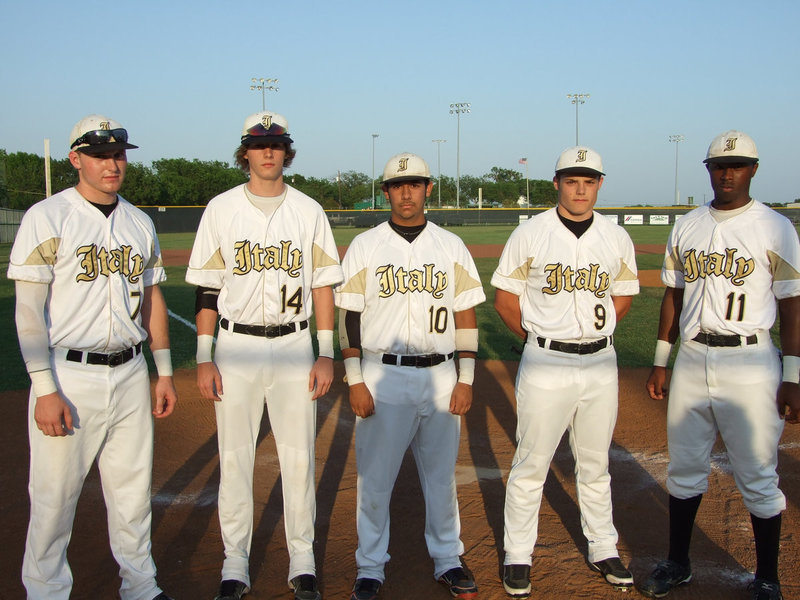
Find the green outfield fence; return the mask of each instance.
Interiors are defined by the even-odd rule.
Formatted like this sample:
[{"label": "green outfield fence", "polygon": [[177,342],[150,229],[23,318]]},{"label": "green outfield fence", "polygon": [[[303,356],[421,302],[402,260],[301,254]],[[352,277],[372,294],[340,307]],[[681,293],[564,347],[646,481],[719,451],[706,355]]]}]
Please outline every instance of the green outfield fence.
[{"label": "green outfield fence", "polygon": [[[474,225],[512,225],[548,209],[548,207],[527,209],[495,208],[442,209],[432,208],[427,210],[427,217],[430,221],[445,226]],[[650,225],[654,224],[671,225],[681,216],[694,208],[686,206],[670,206],[666,207],[597,207],[598,212],[616,219],[619,225]],[[143,206],[139,207],[152,218],[158,233],[184,233],[196,231],[205,206]],[[333,227],[350,227],[369,228],[388,219],[389,210],[327,210],[328,219]],[[0,242],[12,242],[16,233],[21,215],[25,212],[20,210],[0,209]],[[800,223],[800,208],[774,208],[796,224]]]},{"label": "green outfield fence", "polygon": [[[546,210],[546,208],[519,209],[501,208],[438,209],[432,208],[427,210],[427,217],[430,221],[445,226],[474,225],[508,225],[517,224],[522,220]],[[620,225],[646,225],[655,224],[672,225],[678,217],[690,211],[694,207],[680,206],[668,207],[600,207],[595,209],[602,214],[615,217]],[[153,220],[159,233],[182,233],[196,231],[204,207],[148,207],[141,207]],[[372,227],[388,219],[389,210],[325,210],[332,227]],[[800,223],[800,208],[776,208],[777,211],[796,223]]]}]

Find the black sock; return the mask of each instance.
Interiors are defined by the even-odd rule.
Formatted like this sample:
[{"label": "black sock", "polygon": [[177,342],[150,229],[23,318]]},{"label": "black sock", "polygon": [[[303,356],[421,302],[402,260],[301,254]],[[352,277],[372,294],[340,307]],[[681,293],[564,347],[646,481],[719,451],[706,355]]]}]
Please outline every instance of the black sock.
[{"label": "black sock", "polygon": [[779,582],[778,573],[778,561],[781,526],[781,512],[774,517],[763,519],[751,514],[751,519],[755,541],[757,564],[755,578],[777,583]]},{"label": "black sock", "polygon": [[668,559],[685,566],[689,566],[689,549],[695,518],[702,498],[702,494],[685,499],[679,499],[670,495],[669,499],[670,531],[670,546]]}]

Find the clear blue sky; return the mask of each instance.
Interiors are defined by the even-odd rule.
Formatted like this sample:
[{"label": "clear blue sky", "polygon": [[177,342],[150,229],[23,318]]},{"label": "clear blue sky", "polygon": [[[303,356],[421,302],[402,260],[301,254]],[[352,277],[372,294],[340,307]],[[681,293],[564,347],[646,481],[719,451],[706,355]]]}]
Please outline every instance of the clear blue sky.
[{"label": "clear blue sky", "polygon": [[287,116],[298,153],[292,172],[326,178],[351,169],[371,175],[374,132],[376,176],[390,156],[403,150],[418,153],[437,171],[436,139],[441,137],[441,172],[456,176],[457,118],[449,113],[450,102],[470,102],[472,112],[461,117],[461,173],[481,176],[495,166],[525,171],[518,159],[528,157],[530,178],[550,178],[559,152],[575,143],[575,108],[565,95],[589,92],[590,98],[579,109],[579,140],[602,154],[607,174],[600,205],[673,203],[676,145],[667,140],[672,133],[686,137],[679,145],[679,186],[682,199],[691,194],[699,204],[711,197],[702,161],[711,138],[728,129],[741,129],[757,140],[762,162],[751,192],[765,202],[784,202],[800,197],[795,174],[800,156],[797,104],[800,89],[800,3],[793,0],[763,2],[675,0],[670,2],[578,0],[568,2],[443,0],[230,2],[191,1],[79,2],[5,0],[0,21],[0,148],[43,154],[43,138],[50,138],[53,156],[66,157],[69,130],[83,115],[98,111],[123,123],[139,150],[130,151],[128,160],[143,162],[172,157],[230,162],[245,115],[261,110],[261,92],[249,90],[252,77],[279,78],[279,91],[266,93],[266,106]]}]

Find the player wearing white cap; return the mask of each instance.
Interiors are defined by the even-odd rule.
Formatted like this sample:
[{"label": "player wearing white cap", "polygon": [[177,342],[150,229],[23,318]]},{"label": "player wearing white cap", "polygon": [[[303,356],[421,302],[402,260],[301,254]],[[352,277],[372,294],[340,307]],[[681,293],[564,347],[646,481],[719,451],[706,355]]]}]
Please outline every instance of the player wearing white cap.
[{"label": "player wearing white cap", "polygon": [[[652,399],[663,399],[667,396],[666,365],[673,343],[681,336],[669,393],[667,425],[670,460],[667,479],[669,495],[670,535],[668,559],[660,562],[641,588],[644,595],[659,598],[692,578],[689,551],[692,528],[703,494],[707,491],[711,449],[719,433],[726,446],[737,486],[750,513],[754,533],[757,565],[753,587],[753,600],[776,600],[782,597],[777,572],[782,513],[787,503],[777,484],[777,449],[785,419],[796,424],[800,418],[800,245],[794,226],[784,217],[750,197],[750,184],[758,169],[758,154],[754,141],[744,133],[731,130],[717,136],[710,144],[705,161],[714,194],[713,201],[688,213],[675,223],[666,247],[662,276],[665,286],[653,369],[646,385]],[[769,331],[776,318],[776,300],[783,354],[783,374]]]},{"label": "player wearing white cap", "polygon": [[[356,454],[358,475],[357,526],[359,542],[356,557],[358,572],[350,600],[375,600],[384,579],[384,567],[389,558],[389,499],[405,453],[410,445],[416,461],[426,508],[425,540],[434,564],[434,578],[447,586],[453,598],[466,599],[477,598],[477,586],[459,557],[463,554],[455,479],[455,465],[459,447],[460,417],[470,409],[478,334],[474,307],[486,299],[473,261],[461,239],[425,219],[424,205],[433,188],[427,163],[417,155],[405,153],[392,157],[384,168],[382,189],[391,206],[391,220],[355,237],[343,259],[344,282],[336,288],[336,302],[340,309],[340,339],[349,388],[350,404],[356,415]],[[460,356],[458,376],[453,360],[456,350]]]},{"label": "player wearing white cap", "polygon": [[525,342],[516,382],[518,444],[506,487],[503,584],[509,596],[526,597],[531,593],[530,569],[538,528],[538,518],[544,484],[551,460],[566,429],[570,434],[583,532],[587,539],[590,565],[615,587],[628,588],[634,580],[617,555],[617,531],[613,526],[608,454],[617,413],[618,381],[613,335],[617,321],[625,315],[639,289],[633,244],[625,230],[593,211],[604,176],[600,155],[588,147],[575,147],[565,150],[558,159],[553,180],[558,193],[558,205],[518,226],[508,239],[491,282],[497,288],[494,306],[509,329]]},{"label": "player wearing white cap", "polygon": [[[215,401],[221,476],[218,505],[225,554],[218,600],[238,600],[250,589],[249,558],[253,526],[253,475],[256,445],[265,404],[275,440],[281,472],[286,537],[289,555],[288,582],[297,600],[319,600],[314,555],[316,399],[327,393],[333,378],[333,338],[334,310],[332,286],[343,279],[331,228],[319,203],[283,182],[283,169],[290,166],[295,154],[285,117],[271,112],[260,112],[246,118],[235,162],[250,176],[249,181],[210,200],[203,214],[192,251],[186,281],[197,286],[198,384],[203,397]],[[309,328],[313,305],[320,355],[315,361]],[[211,348],[218,317],[220,326],[213,362]]]},{"label": "player wearing white cap", "polygon": [[[16,319],[21,351],[32,381],[29,404],[30,472],[29,490],[31,509],[22,576],[28,599],[67,600],[74,580],[66,557],[77,503],[87,473],[96,459],[107,509],[110,546],[120,568],[122,600],[170,600],[156,585],[156,572],[151,553],[151,477],[153,453],[153,415],[160,418],[172,413],[177,398],[172,378],[166,305],[158,284],[166,278],[153,221],[118,195],[127,165],[128,134],[119,123],[100,115],[86,116],[71,130],[69,160],[78,173],[79,184],[33,205],[24,215],[11,252],[8,277],[16,281]],[[155,409],[151,408],[150,382],[141,344],[146,341],[152,350],[159,376],[155,388]]]}]

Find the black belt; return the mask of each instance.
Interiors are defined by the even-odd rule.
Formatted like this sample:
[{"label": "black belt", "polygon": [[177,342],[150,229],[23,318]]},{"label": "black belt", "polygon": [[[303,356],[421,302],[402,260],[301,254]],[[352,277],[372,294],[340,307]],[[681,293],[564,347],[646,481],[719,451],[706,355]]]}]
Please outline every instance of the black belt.
[{"label": "black belt", "polygon": [[719,334],[701,332],[692,340],[711,347],[735,347],[742,346],[743,341],[748,345],[758,344],[758,336],[754,334],[746,337],[734,334]]},{"label": "black belt", "polygon": [[141,353],[142,343],[140,342],[134,346],[120,351],[108,354],[81,351],[72,349],[67,350],[66,360],[70,361],[95,365],[105,365],[111,367],[115,367],[124,364],[134,358],[137,354]]},{"label": "black belt", "polygon": [[411,366],[419,368],[425,368],[435,366],[453,358],[455,353],[448,353],[450,354],[407,355],[382,354],[382,362],[385,364],[405,366]]},{"label": "black belt", "polygon": [[[613,336],[609,337],[590,342],[580,343],[562,342],[555,340],[550,340],[549,345],[549,349],[565,353],[576,354],[582,355],[595,353],[613,344]],[[537,337],[537,341],[540,347],[546,348],[547,339],[541,337]]]},{"label": "black belt", "polygon": [[[284,336],[308,328],[308,320],[297,323],[293,322],[288,324],[264,326],[233,323],[232,331],[236,333],[260,337],[273,338]],[[223,317],[220,321],[220,325],[224,330],[229,330],[229,320]]]}]

